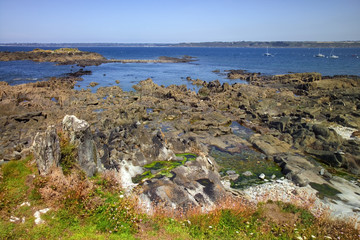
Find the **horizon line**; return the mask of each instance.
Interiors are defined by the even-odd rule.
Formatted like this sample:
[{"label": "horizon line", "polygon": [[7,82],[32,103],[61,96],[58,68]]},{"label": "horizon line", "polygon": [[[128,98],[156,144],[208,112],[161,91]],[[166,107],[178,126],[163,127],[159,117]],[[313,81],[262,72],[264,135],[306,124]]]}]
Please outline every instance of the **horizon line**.
[{"label": "horizon line", "polygon": [[189,44],[210,43],[235,43],[233,42],[239,43],[244,42],[267,43],[267,42],[271,43],[280,42],[299,42],[320,43],[330,43],[343,42],[347,43],[352,42],[360,42],[360,40],[320,40],[322,41],[316,40],[266,40],[262,41],[254,40],[240,40],[236,41],[198,41],[190,42],[192,41],[186,42],[14,42],[0,42],[0,44]]}]

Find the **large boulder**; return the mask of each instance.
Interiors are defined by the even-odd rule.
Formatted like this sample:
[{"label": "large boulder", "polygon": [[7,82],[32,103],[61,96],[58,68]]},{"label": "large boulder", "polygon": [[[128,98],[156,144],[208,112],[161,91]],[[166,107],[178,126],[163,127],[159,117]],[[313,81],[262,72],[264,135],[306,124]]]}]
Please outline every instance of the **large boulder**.
[{"label": "large boulder", "polygon": [[195,206],[202,207],[206,209],[210,209],[216,205],[216,203],[222,200],[226,194],[226,191],[220,180],[220,176],[218,172],[214,171],[214,166],[211,160],[203,156],[199,156],[195,161],[190,161],[183,165],[173,169],[171,173],[174,177],[166,177],[150,179],[143,183],[142,192],[140,198],[145,205],[147,201],[155,204],[159,204],[166,207],[183,209],[185,211]]},{"label": "large boulder", "polygon": [[39,172],[41,175],[45,175],[49,173],[52,167],[59,165],[60,157],[61,157],[60,152],[60,147],[59,138],[56,132],[55,126],[49,126],[45,132],[38,132],[34,138],[33,145],[33,151],[36,161]]},{"label": "large boulder", "polygon": [[79,120],[76,116],[70,115],[66,115],[63,120],[63,129],[70,139],[70,143],[75,145],[77,150],[77,162],[82,170],[89,176],[93,176],[97,171],[101,169],[101,164],[100,160],[98,156],[97,149],[90,129],[90,125],[84,120]]}]

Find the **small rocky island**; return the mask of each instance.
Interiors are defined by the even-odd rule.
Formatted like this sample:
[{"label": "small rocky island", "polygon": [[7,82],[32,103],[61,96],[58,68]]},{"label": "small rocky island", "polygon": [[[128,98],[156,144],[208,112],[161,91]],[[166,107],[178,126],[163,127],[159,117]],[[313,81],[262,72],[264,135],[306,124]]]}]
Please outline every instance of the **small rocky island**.
[{"label": "small rocky island", "polygon": [[[305,206],[311,202],[313,212],[325,205],[331,209],[331,213],[359,219],[360,203],[360,141],[359,137],[360,115],[360,82],[357,77],[347,76],[324,77],[317,73],[305,73],[270,76],[264,76],[240,70],[230,70],[226,72],[231,79],[242,78],[250,84],[227,83],[195,81],[203,87],[197,93],[182,86],[173,85],[168,87],[158,86],[149,78],[134,86],[135,92],[125,92],[117,86],[100,87],[95,94],[88,90],[77,91],[72,88],[79,79],[73,76],[54,78],[47,81],[11,86],[4,82],[0,82],[0,157],[5,165],[8,160],[18,160],[33,154],[40,175],[50,179],[59,173],[79,169],[89,178],[101,173],[111,173],[127,195],[135,194],[143,210],[151,214],[157,206],[185,211],[198,207],[205,211],[209,211],[228,198],[246,199],[249,205],[262,201],[292,201]],[[99,55],[75,52],[59,55],[74,57],[71,61],[87,61],[91,57],[92,61],[102,63],[108,61]],[[40,184],[38,188],[43,197],[56,198],[60,190],[52,185]],[[55,53],[35,52],[28,55],[40,56],[38,61],[48,58],[55,62],[61,62]]]},{"label": "small rocky island", "polygon": [[158,59],[107,59],[98,53],[81,51],[76,48],[62,48],[54,50],[45,50],[37,48],[27,52],[0,52],[0,61],[8,61],[29,60],[37,62],[54,62],[60,65],[78,65],[83,67],[88,66],[99,65],[105,63],[111,63],[115,62],[122,63],[184,63],[194,61],[193,57],[188,56],[184,56],[180,58],[169,57],[163,56]]}]

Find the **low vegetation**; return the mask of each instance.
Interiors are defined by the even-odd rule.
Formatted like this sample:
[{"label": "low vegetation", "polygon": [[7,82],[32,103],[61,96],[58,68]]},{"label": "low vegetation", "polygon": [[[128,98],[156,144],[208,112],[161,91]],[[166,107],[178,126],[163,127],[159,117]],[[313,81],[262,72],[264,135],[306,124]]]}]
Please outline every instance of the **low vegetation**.
[{"label": "low vegetation", "polygon": [[[114,175],[109,172],[99,174],[92,178],[87,178],[77,167],[69,168],[69,172],[65,176],[60,169],[54,169],[52,173],[45,177],[38,175],[33,158],[30,156],[25,159],[8,163],[1,166],[0,171],[0,239],[359,239],[360,233],[350,221],[330,220],[326,215],[319,217],[313,216],[308,209],[282,202],[268,202],[253,206],[244,199],[225,199],[215,210],[204,213],[196,208],[189,210],[185,213],[180,210],[176,211],[169,211],[165,208],[156,207],[153,215],[145,214],[137,205],[137,199],[133,196],[126,196],[122,190]],[[41,214],[42,224],[35,224],[34,212],[45,208],[51,208],[48,212]]]},{"label": "low vegetation", "polygon": [[32,52],[43,53],[77,53],[81,51],[77,48],[61,48],[53,50],[46,50],[38,48],[37,48],[32,51]]}]

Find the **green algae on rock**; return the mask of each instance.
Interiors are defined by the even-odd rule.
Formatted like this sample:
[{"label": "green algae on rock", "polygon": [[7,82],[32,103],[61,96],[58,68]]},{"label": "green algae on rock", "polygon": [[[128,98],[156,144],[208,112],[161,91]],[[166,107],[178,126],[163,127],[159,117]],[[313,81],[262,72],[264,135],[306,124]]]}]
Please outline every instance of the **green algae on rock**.
[{"label": "green algae on rock", "polygon": [[196,154],[188,153],[183,153],[181,154],[175,154],[178,158],[183,158],[183,160],[178,160],[172,161],[174,160],[166,161],[155,161],[151,163],[144,165],[143,168],[147,169],[146,171],[141,174],[139,174],[132,178],[133,183],[139,183],[145,180],[146,179],[150,179],[156,177],[160,178],[164,176],[172,178],[173,174],[172,175],[171,170],[179,166],[184,165],[187,161],[191,161],[196,159],[197,155]]}]

